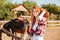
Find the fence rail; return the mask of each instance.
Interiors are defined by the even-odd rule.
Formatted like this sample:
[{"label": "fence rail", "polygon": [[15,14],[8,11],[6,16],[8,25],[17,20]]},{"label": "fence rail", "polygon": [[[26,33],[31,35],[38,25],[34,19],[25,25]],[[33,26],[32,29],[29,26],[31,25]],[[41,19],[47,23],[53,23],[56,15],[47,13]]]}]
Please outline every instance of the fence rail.
[{"label": "fence rail", "polygon": [[[49,20],[47,26],[60,26],[60,20],[55,20],[57,21],[52,20],[54,21]],[[7,22],[9,21],[0,21],[0,26],[6,23]]]},{"label": "fence rail", "polygon": [[56,27],[60,26],[60,20],[55,20],[57,21],[48,21],[47,27],[48,26],[52,26],[50,27],[54,26],[58,26]]}]

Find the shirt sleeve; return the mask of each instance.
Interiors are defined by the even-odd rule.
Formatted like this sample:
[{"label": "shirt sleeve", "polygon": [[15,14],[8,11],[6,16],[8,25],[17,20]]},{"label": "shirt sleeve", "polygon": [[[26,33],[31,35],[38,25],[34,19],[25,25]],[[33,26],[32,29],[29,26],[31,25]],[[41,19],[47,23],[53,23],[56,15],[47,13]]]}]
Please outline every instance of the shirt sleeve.
[{"label": "shirt sleeve", "polygon": [[37,29],[39,29],[35,32],[38,34],[39,34],[43,35],[45,31],[46,25],[46,19],[44,17],[43,20],[38,23],[41,25],[39,25]]}]

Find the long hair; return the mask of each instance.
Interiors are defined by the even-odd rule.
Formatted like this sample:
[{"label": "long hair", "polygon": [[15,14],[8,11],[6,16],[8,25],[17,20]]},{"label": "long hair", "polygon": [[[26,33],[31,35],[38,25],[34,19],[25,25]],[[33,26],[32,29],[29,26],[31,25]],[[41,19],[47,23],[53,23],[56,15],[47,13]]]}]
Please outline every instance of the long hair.
[{"label": "long hair", "polygon": [[39,14],[41,12],[41,8],[38,6],[33,6],[32,11],[32,13],[31,18],[32,16],[31,21],[35,19],[34,15],[33,14],[33,9],[36,9]]},{"label": "long hair", "polygon": [[[40,6],[33,6],[33,7],[32,11],[33,12],[33,9],[36,9],[39,14],[39,16],[44,9],[46,12],[43,17],[47,18],[46,19],[47,21],[49,17],[49,13],[46,9],[42,8],[38,7]],[[31,19],[33,20],[31,20],[32,22],[35,18],[33,14],[33,13],[32,13],[31,18],[32,17]]]}]

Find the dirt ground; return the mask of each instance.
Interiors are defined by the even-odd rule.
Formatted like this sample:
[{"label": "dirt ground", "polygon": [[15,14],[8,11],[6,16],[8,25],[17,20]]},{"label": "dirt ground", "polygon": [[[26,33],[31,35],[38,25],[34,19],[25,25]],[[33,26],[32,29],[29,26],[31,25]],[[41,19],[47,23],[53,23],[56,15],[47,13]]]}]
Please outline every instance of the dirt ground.
[{"label": "dirt ground", "polygon": [[47,27],[46,29],[45,36],[45,40],[60,40],[60,27]]},{"label": "dirt ground", "polygon": [[[60,27],[47,27],[46,29],[45,36],[44,40],[60,40]],[[11,37],[9,37],[5,34],[3,32],[2,36],[2,40],[11,40]]]}]

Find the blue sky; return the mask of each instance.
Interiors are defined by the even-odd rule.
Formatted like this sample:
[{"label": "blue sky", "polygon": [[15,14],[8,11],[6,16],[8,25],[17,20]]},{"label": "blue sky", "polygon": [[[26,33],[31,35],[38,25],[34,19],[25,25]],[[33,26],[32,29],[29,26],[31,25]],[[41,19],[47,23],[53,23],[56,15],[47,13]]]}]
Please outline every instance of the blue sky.
[{"label": "blue sky", "polygon": [[[33,0],[34,1],[39,5],[37,6],[41,6],[42,4],[46,4],[53,3],[59,6],[60,6],[60,0]],[[18,3],[22,3],[22,1],[27,1],[25,0],[12,0],[13,3],[17,2]],[[33,1],[31,0],[29,0],[31,1]]]}]

